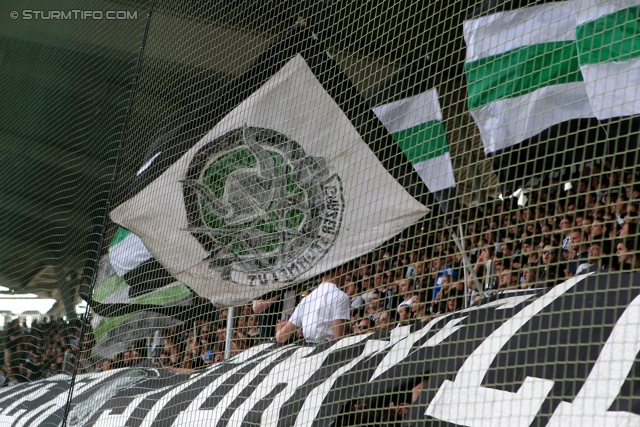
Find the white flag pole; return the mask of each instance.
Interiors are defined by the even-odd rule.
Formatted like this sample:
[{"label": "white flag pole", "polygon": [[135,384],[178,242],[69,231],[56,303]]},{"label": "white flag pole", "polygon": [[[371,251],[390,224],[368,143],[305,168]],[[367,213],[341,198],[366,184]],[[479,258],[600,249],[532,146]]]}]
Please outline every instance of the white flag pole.
[{"label": "white flag pole", "polygon": [[[468,276],[467,267],[464,255],[463,258],[463,263],[465,264],[463,269],[464,275],[464,308],[468,308],[469,304],[468,285]],[[463,250],[464,248],[464,237],[462,224],[460,222],[459,227],[460,237]],[[464,252],[461,253],[464,254]]]},{"label": "white flag pole", "polygon": [[225,352],[225,361],[231,357],[231,349],[233,333],[233,329],[234,321],[233,323],[234,315],[234,307],[229,307],[228,310],[227,327],[226,331]]},{"label": "white flag pole", "polygon": [[[459,251],[461,252],[464,266],[466,274],[467,268],[470,273],[472,277],[481,296],[482,296],[483,292],[482,286],[480,286],[480,283],[474,269],[470,264],[470,262],[464,250],[463,244],[450,227],[448,227],[451,236]],[[466,281],[465,286],[466,288]]]}]

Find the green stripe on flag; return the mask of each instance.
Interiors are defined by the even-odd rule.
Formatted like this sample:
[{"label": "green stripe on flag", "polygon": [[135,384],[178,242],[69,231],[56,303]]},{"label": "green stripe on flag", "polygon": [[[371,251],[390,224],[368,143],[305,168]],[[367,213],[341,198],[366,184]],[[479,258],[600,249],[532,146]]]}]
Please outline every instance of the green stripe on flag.
[{"label": "green stripe on flag", "polygon": [[131,234],[131,232],[125,228],[119,227],[117,231],[110,244],[110,248],[115,246],[125,239],[125,238]]},{"label": "green stripe on flag", "polygon": [[428,122],[405,130],[393,133],[392,135],[394,139],[406,156],[411,164],[416,164],[422,161],[441,156],[449,151],[444,126],[440,120]]},{"label": "green stripe on flag", "polygon": [[137,304],[144,304],[165,305],[189,297],[191,294],[190,289],[181,284],[180,285],[172,286],[135,299],[131,302]]},{"label": "green stripe on flag", "polygon": [[578,26],[576,30],[577,44],[580,64],[592,64],[615,61],[625,61],[640,56],[640,6],[635,6],[612,13]]},{"label": "green stripe on flag", "polygon": [[92,299],[98,302],[103,302],[106,297],[123,288],[128,285],[122,277],[117,275],[114,275],[106,280],[95,290],[93,294]]},{"label": "green stripe on flag", "polygon": [[514,49],[505,53],[485,58],[465,64],[467,80],[468,100],[469,109],[473,110],[500,99],[513,98],[527,94],[544,87],[555,85],[583,81],[579,67],[575,43],[572,41],[537,44]]},{"label": "green stripe on flag", "polygon": [[[160,306],[179,301],[192,295],[190,291],[186,286],[182,285],[173,286],[169,288],[160,290],[151,294],[140,297],[131,301],[132,304],[152,304]],[[128,320],[139,312],[134,312],[122,316],[105,318],[97,326],[94,331],[94,335],[97,341],[99,341],[107,335],[112,330]]]},{"label": "green stripe on flag", "polygon": [[117,317],[104,318],[98,325],[94,330],[94,334],[96,341],[100,341],[112,330],[138,313],[129,314]]}]

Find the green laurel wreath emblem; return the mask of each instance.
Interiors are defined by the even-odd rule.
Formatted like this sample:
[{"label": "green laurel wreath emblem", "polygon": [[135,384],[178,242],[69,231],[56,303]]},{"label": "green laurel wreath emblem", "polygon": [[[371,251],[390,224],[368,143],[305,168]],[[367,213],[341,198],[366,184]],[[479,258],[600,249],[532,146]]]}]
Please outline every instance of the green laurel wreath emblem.
[{"label": "green laurel wreath emblem", "polygon": [[306,155],[299,144],[273,129],[245,127],[229,132],[201,148],[192,161],[185,178],[182,182],[189,225],[186,230],[196,237],[209,253],[209,265],[226,279],[239,283],[258,285],[276,281],[292,281],[317,263],[334,243],[339,231],[344,205],[341,182],[337,174],[331,172],[324,159]]}]

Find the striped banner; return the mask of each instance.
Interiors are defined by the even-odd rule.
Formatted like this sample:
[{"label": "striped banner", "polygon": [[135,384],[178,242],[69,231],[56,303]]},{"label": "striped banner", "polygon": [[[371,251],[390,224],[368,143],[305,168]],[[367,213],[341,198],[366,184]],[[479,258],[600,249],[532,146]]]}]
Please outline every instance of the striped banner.
[{"label": "striped banner", "polygon": [[[24,427],[57,426],[220,426],[386,426],[581,427],[640,426],[640,340],[637,333],[640,314],[640,275],[603,273],[579,275],[548,289],[503,291],[498,295],[486,295],[481,305],[386,331],[348,336],[316,345],[298,343],[284,346],[269,342],[260,343],[222,362],[191,373],[177,373],[168,369],[137,367],[75,376],[70,397],[71,376],[61,375],[0,389],[0,422],[3,426]],[[395,408],[407,409],[392,421],[370,416],[389,412]]]}]

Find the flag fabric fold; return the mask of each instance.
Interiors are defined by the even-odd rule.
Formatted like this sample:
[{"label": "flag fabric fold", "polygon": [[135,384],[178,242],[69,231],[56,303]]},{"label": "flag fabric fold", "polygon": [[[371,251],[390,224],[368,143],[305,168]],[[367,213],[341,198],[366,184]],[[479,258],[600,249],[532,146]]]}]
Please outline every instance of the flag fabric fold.
[{"label": "flag fabric fold", "polygon": [[155,330],[179,324],[193,313],[193,293],[184,285],[171,276],[152,257],[138,236],[123,228],[119,228],[110,244],[109,253],[99,261],[94,290],[89,303],[93,311],[92,326],[96,342],[92,352],[96,358],[110,358],[126,349],[138,340],[148,338],[153,334]]},{"label": "flag fabric fold", "polygon": [[176,282],[176,280],[149,252],[140,238],[125,228],[119,227],[109,247],[109,258],[110,264],[117,275],[122,277],[129,287],[129,297],[136,297]]},{"label": "flag fabric fold", "polygon": [[109,251],[111,264],[116,273],[123,276],[143,263],[153,257],[148,251],[139,237],[124,228],[119,227],[109,247]]},{"label": "flag fabric fold", "polygon": [[312,277],[366,253],[417,221],[430,211],[425,206],[429,192],[393,140],[362,98],[309,30],[298,26],[266,50],[246,72],[178,123],[177,128],[166,130],[158,153],[149,153],[149,159],[139,173],[132,193],[110,212],[111,219],[139,236],[155,259],[175,278],[219,306],[238,305],[270,291]]}]

